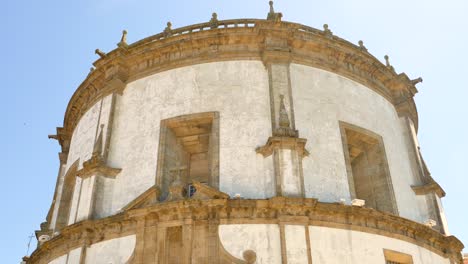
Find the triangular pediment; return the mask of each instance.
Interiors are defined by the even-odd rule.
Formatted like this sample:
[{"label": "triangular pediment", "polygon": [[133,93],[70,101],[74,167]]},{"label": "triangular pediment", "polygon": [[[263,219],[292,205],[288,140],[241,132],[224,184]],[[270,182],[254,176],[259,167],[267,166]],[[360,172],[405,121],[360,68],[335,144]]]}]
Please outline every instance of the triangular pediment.
[{"label": "triangular pediment", "polygon": [[140,195],[121,209],[124,211],[141,208],[147,207],[156,203],[157,203],[160,195],[160,188],[155,185],[154,185]]},{"label": "triangular pediment", "polygon": [[204,200],[211,199],[228,199],[229,195],[214,188],[199,182],[192,182],[193,187],[195,187],[196,191],[191,198],[192,199]]}]

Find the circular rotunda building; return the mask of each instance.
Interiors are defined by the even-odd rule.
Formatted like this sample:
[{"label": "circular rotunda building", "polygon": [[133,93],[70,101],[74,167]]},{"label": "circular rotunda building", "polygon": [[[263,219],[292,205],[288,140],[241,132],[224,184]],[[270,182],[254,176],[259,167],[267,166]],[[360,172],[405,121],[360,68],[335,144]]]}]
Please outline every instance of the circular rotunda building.
[{"label": "circular rotunda building", "polygon": [[395,71],[387,58],[384,64],[371,55],[361,41],[356,45],[334,35],[327,25],[321,30],[295,23],[285,22],[270,1],[270,11],[265,19],[218,20],[215,13],[209,22],[173,29],[169,23],[163,32],[133,43],[127,43],[126,30],[115,50],[106,53],[96,49],[99,56],[92,70],[70,99],[63,124],[52,137],[61,144],[59,173],[53,203],[45,221],[37,232],[38,248],[23,262],[43,264],[83,264],[156,263],[160,264],[251,263],[263,264],[380,263],[406,264],[461,263],[462,242],[448,233],[441,200],[445,192],[432,178],[421,155],[417,139],[418,117],[413,97],[417,92],[415,85],[422,81]]}]

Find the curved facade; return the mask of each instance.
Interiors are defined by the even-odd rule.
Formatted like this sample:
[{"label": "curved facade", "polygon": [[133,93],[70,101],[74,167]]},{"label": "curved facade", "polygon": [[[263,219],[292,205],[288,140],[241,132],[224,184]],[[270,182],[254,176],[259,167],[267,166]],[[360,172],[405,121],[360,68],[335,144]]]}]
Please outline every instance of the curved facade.
[{"label": "curved facade", "polygon": [[389,62],[385,65],[369,54],[363,44],[355,45],[337,37],[326,26],[323,31],[281,20],[281,14],[271,10],[267,20],[248,19],[219,21],[214,14],[210,22],[172,30],[169,23],[164,32],[128,45],[125,31],[117,48],[107,54],[97,50],[100,59],[94,63],[95,68],[73,95],[66,112],[63,126],[53,136],[62,146],[60,171],[53,203],[46,221],[36,233],[40,245],[26,263],[339,263],[346,259],[348,263],[461,263],[461,241],[449,235],[440,199],[446,194],[432,178],[422,158],[416,136],[418,120],[413,98],[419,79],[411,80],[403,73],[397,74]]}]

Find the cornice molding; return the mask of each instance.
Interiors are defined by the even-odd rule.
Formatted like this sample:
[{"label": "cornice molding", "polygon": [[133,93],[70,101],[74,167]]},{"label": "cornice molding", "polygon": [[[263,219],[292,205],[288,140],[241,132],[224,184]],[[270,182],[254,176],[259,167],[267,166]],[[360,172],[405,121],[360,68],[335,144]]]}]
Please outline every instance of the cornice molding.
[{"label": "cornice molding", "polygon": [[115,178],[115,176],[122,170],[119,168],[114,168],[107,166],[102,156],[98,155],[93,155],[91,158],[83,163],[83,168],[77,171],[76,175],[84,179],[93,175],[97,175],[106,177],[111,178]]},{"label": "cornice molding", "polygon": [[343,205],[338,203],[323,203],[311,198],[297,198],[275,197],[270,199],[254,199],[250,200],[238,199],[210,199],[206,200],[188,199],[163,203],[157,203],[141,208],[126,211],[103,219],[82,221],[62,229],[61,233],[39,247],[32,255],[28,263],[37,263],[45,257],[50,260],[66,253],[71,249],[84,245],[89,245],[106,240],[136,233],[138,228],[137,222],[142,219],[162,225],[182,224],[187,221],[200,224],[212,222],[213,217],[221,224],[296,224],[327,227],[358,231],[399,239],[425,248],[444,257],[449,258],[457,263],[461,263],[461,252],[464,246],[455,236],[446,236],[422,224],[397,216],[367,208]]},{"label": "cornice molding", "polygon": [[71,98],[65,114],[63,131],[69,137],[83,114],[99,99],[115,91],[122,92],[127,83],[155,73],[185,66],[210,62],[240,60],[259,60],[265,63],[280,61],[301,64],[333,72],[356,81],[377,92],[396,106],[406,104],[410,106],[397,108],[400,115],[409,115],[417,126],[417,113],[413,97],[417,90],[415,86],[417,80],[410,80],[404,73],[396,74],[392,67],[387,67],[363,48],[324,31],[291,22],[278,22],[256,19],[219,20],[215,28],[208,22],[170,30],[170,35],[162,33],[149,37],[129,45],[119,47],[103,56],[94,63],[95,69],[90,73]]},{"label": "cornice molding", "polygon": [[275,149],[292,149],[297,150],[300,157],[308,156],[309,152],[305,148],[307,140],[302,138],[290,137],[278,137],[274,136],[270,137],[265,145],[257,148],[256,152],[263,155],[265,157],[272,155]]},{"label": "cornice molding", "polygon": [[411,186],[416,195],[425,195],[431,193],[435,193],[439,198],[445,197],[446,193],[445,192],[439,184],[432,179],[431,180],[431,181],[427,183],[421,185],[415,186]]}]

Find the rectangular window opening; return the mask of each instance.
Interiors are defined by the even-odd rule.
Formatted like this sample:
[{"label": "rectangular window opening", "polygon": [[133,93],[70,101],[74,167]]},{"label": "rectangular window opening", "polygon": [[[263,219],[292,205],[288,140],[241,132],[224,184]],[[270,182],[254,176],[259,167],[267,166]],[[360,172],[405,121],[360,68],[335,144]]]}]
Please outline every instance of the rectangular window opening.
[{"label": "rectangular window opening", "polygon": [[391,180],[386,156],[382,138],[378,135],[365,129],[342,122],[340,122],[341,131],[345,156],[347,171],[351,194],[352,198],[365,200],[365,206],[371,208],[381,211],[397,214],[397,209]]},{"label": "rectangular window opening", "polygon": [[180,116],[161,121],[161,131],[158,162],[157,183],[161,188],[162,192],[162,198],[167,196],[168,188],[174,181],[178,181],[183,185],[187,187],[187,195],[190,197],[195,190],[190,189],[191,183],[195,181],[206,184],[214,188],[218,188],[219,169],[219,144],[218,140],[219,126],[219,121],[218,114],[214,112]]}]

